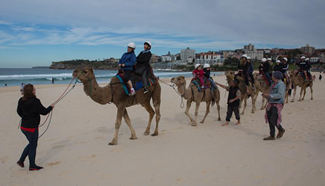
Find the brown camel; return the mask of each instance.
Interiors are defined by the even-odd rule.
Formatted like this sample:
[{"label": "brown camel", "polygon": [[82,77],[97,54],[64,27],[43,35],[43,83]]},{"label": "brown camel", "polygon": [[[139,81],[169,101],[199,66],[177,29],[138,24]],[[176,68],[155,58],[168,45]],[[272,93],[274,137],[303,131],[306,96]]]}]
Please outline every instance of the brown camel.
[{"label": "brown camel", "polygon": [[311,100],[313,100],[313,80],[304,80],[304,78],[296,71],[290,71],[290,77],[292,84],[294,90],[291,102],[294,102],[295,97],[296,93],[296,90],[297,86],[301,87],[299,100],[297,101],[301,101],[304,100],[306,92],[307,87],[311,88],[310,89],[311,95]]},{"label": "brown camel", "polygon": [[[206,102],[206,111],[204,116],[201,122],[199,123],[204,123],[205,120],[207,116],[210,111],[210,105],[212,101],[212,106],[215,102],[217,105],[218,115],[218,119],[220,122],[220,107],[219,103],[220,99],[220,93],[218,89],[216,89],[212,93],[210,89],[204,89],[204,91],[199,91],[197,87],[192,83],[189,84],[188,88],[186,88],[186,81],[184,76],[179,76],[171,79],[171,83],[174,83],[177,87],[179,94],[186,100],[187,100],[185,113],[188,118],[190,119],[192,127],[197,125],[197,118],[199,107],[201,102]],[[194,102],[196,103],[195,114],[195,119],[192,118],[189,113],[189,110],[193,101]]]},{"label": "brown camel", "polygon": [[[256,88],[258,92],[265,93],[263,92],[268,92],[270,91],[270,87],[265,81],[263,77],[258,73],[254,73],[255,84],[255,88]],[[291,85],[291,83],[287,83],[287,79],[284,83],[286,84],[285,101],[285,103],[288,103],[289,92]],[[265,109],[267,105],[267,102],[264,101],[266,100],[263,96],[262,99],[262,103],[261,110]]]},{"label": "brown camel", "polygon": [[[239,87],[241,94],[240,104],[241,106],[243,101],[244,103],[244,107],[241,113],[242,115],[246,112],[245,111],[247,104],[247,99],[249,98],[249,94],[252,100],[252,111],[250,112],[254,113],[256,109],[256,108],[255,104],[258,93],[257,89],[256,88],[254,89],[250,86],[247,87],[247,86],[243,77],[239,76],[236,76],[236,77],[239,81]],[[229,86],[230,81],[234,80],[235,76],[235,72],[231,71],[226,71],[225,73],[228,84]]]},{"label": "brown camel", "polygon": [[[113,103],[117,108],[117,115],[115,123],[115,132],[113,140],[108,145],[116,145],[118,141],[118,134],[121,123],[122,117],[123,117],[131,132],[131,140],[137,139],[135,131],[131,125],[131,121],[128,115],[126,108],[135,105],[139,104],[145,108],[149,114],[149,119],[147,127],[143,135],[149,135],[150,131],[151,123],[154,115],[156,112],[156,127],[154,132],[152,136],[158,136],[158,126],[160,118],[161,89],[159,82],[156,80],[148,93],[144,94],[143,88],[137,91],[135,96],[128,96],[124,91],[119,79],[114,76],[109,84],[103,87],[100,87],[97,82],[92,68],[88,67],[80,67],[73,71],[73,76],[79,79],[83,83],[84,87],[84,92],[94,101],[100,104],[104,104]],[[154,111],[150,103],[150,102],[151,98],[153,101],[153,105],[155,110]]]},{"label": "brown camel", "polygon": [[[254,73],[255,85],[256,91],[257,89],[257,95],[259,91],[260,92],[263,93],[269,91],[270,86],[266,83],[263,77],[263,76],[258,73]],[[264,100],[266,100],[263,96],[262,99],[262,104],[260,109],[262,110],[266,108],[267,102]]]}]

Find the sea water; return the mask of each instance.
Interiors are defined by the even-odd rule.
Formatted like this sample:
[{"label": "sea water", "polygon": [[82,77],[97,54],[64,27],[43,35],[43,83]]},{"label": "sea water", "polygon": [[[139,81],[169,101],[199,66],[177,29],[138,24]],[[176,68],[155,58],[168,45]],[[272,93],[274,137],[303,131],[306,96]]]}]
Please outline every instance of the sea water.
[{"label": "sea water", "polygon": [[[29,83],[34,84],[51,84],[53,79],[55,84],[66,84],[70,82],[72,78],[72,74],[73,70],[57,70],[45,68],[0,68],[0,87],[7,86],[19,86],[23,83],[25,84]],[[115,70],[95,70],[95,75],[99,83],[108,83],[113,76],[117,74]],[[193,73],[189,72],[179,72],[164,70],[154,70],[155,75],[161,78],[173,77],[177,76],[182,75],[186,77],[191,77]]]}]

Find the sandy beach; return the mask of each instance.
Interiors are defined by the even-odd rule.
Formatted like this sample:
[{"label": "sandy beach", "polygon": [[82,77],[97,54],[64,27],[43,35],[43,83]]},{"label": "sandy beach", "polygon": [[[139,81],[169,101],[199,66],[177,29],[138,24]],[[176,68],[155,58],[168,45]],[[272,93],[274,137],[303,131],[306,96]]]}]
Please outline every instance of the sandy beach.
[{"label": "sandy beach", "polygon": [[[48,131],[39,141],[36,162],[45,168],[44,170],[33,172],[28,171],[28,158],[25,162],[25,168],[18,167],[16,163],[27,141],[24,136],[18,128],[18,124],[20,119],[16,112],[17,103],[20,96],[19,87],[6,87],[0,88],[0,119],[1,123],[0,138],[0,186],[20,186],[25,185],[34,186],[84,186],[107,185],[120,186],[170,186],[174,185],[195,186],[211,185],[232,186],[320,186],[325,185],[325,95],[325,83],[316,80],[314,84],[314,100],[311,101],[308,88],[305,101],[286,104],[283,110],[283,126],[287,131],[282,139],[274,141],[262,141],[263,137],[268,136],[269,132],[268,126],[264,120],[264,111],[258,110],[255,114],[250,114],[251,104],[249,100],[245,115],[241,116],[241,125],[234,126],[234,115],[229,126],[220,126],[225,122],[227,93],[221,88],[221,115],[222,121],[217,121],[216,107],[213,107],[204,124],[200,124],[196,127],[189,126],[189,121],[180,107],[180,99],[170,87],[162,84],[162,98],[159,137],[143,136],[148,118],[148,113],[139,105],[128,108],[129,115],[137,134],[138,140],[129,140],[130,132],[123,120],[119,135],[119,143],[116,147],[108,145],[114,134],[114,125],[117,108],[113,105],[99,105],[86,96],[80,84],[54,108],[52,122]],[[37,96],[46,106],[52,103],[65,89],[65,85],[39,85],[37,89]],[[213,78],[220,83],[226,84],[224,76],[218,76]],[[200,108],[199,119],[203,117],[205,106],[204,102]],[[259,110],[261,105],[261,96],[259,96],[256,105]],[[192,104],[191,115],[194,109]],[[41,127],[40,132],[45,129]]]}]

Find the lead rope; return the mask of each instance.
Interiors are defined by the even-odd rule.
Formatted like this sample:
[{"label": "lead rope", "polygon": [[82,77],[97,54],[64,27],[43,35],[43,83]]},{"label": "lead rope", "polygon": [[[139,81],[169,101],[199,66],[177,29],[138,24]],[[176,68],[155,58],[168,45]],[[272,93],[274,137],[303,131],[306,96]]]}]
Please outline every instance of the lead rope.
[{"label": "lead rope", "polygon": [[[76,78],[72,78],[66,89],[64,91],[54,103],[53,103],[54,105],[58,103],[68,94],[69,94],[72,89],[75,88],[76,84],[78,83],[78,79]],[[40,127],[44,126],[47,122],[49,119],[49,121],[45,130],[39,137],[39,138],[43,136],[47,131],[50,125],[52,119],[53,111],[53,109],[46,117],[45,121],[40,125],[38,126]],[[20,128],[22,121],[21,119],[20,122],[18,126],[18,130]],[[73,85],[73,80],[75,80],[75,82]],[[72,86],[70,89],[71,84]]]},{"label": "lead rope", "polygon": [[169,84],[159,79],[158,78],[159,81],[166,85],[170,87],[174,90],[176,94],[180,96],[181,99],[180,108],[184,108],[184,101],[182,95],[176,90],[175,85],[176,84]]},{"label": "lead rope", "polygon": [[[61,95],[53,104],[55,105],[61,101],[66,95],[70,93],[72,89],[74,89],[77,83],[78,83],[78,79],[74,78],[73,77],[67,87]],[[53,110],[47,115],[47,116],[45,120],[40,127],[42,127],[47,121],[48,119],[49,121],[47,125],[45,130],[44,131],[39,137],[40,138],[46,133],[49,128],[50,125],[52,120]],[[75,81],[73,84],[72,82],[75,80]],[[71,84],[72,86],[70,89]]]}]

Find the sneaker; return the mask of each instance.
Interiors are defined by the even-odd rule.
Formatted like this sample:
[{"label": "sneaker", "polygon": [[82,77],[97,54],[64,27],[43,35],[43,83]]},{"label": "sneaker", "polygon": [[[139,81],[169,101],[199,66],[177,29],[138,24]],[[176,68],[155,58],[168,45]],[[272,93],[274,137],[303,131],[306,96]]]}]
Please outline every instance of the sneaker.
[{"label": "sneaker", "polygon": [[135,88],[131,88],[131,91],[130,96],[132,96],[136,94],[135,90],[133,89]]},{"label": "sneaker", "polygon": [[28,169],[31,171],[37,171],[43,169],[43,167],[39,166],[35,165],[37,166],[31,167]]},{"label": "sneaker", "polygon": [[149,92],[148,89],[145,88],[144,90],[144,94],[148,93]]},{"label": "sneaker", "polygon": [[283,130],[278,132],[277,137],[277,138],[281,138],[285,132],[284,128]]},{"label": "sneaker", "polygon": [[22,169],[24,167],[24,163],[19,161],[18,160],[17,165],[20,166]]},{"label": "sneaker", "polygon": [[270,136],[263,139],[264,140],[275,140],[275,137]]}]

